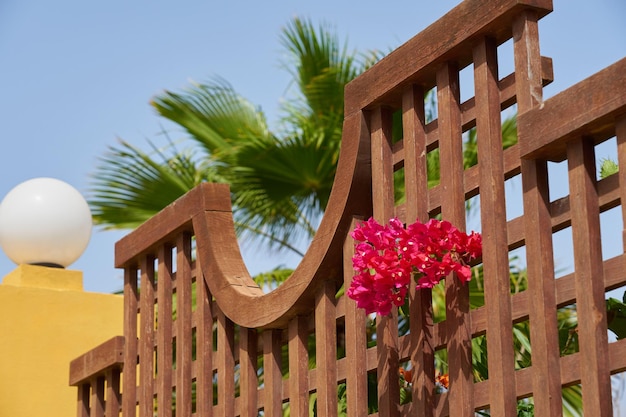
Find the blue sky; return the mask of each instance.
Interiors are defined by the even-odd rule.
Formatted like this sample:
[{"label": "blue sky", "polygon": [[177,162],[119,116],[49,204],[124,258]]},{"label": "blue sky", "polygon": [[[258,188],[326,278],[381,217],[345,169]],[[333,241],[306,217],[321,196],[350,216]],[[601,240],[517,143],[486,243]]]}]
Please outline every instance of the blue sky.
[{"label": "blue sky", "polygon": [[[396,2],[392,9],[380,1],[283,0],[267,2],[237,1],[152,1],[4,0],[0,4],[0,138],[3,150],[0,168],[0,198],[21,182],[35,177],[48,176],[64,180],[85,194],[98,159],[119,137],[145,149],[146,139],[157,140],[161,128],[173,129],[156,116],[147,102],[164,89],[180,90],[192,80],[201,81],[217,75],[229,81],[237,91],[264,110],[271,124],[277,119],[278,106],[288,87],[289,75],[280,65],[286,61],[279,40],[280,30],[294,15],[333,25],[342,38],[347,38],[351,48],[389,50],[409,39],[460,2],[451,0]],[[541,21],[542,54],[554,58],[555,82],[545,90],[545,97],[551,96],[626,56],[626,3],[622,0],[555,0],[554,12]],[[96,228],[85,254],[69,268],[84,271],[84,288],[89,291],[110,292],[122,288],[122,273],[113,267],[114,242],[126,232],[104,232]],[[277,264],[295,265],[296,259],[273,259],[247,251],[244,256],[252,273],[270,269]],[[0,278],[14,269],[12,262],[2,253],[0,257]],[[175,139],[185,136],[179,130],[171,130],[169,135]]]}]

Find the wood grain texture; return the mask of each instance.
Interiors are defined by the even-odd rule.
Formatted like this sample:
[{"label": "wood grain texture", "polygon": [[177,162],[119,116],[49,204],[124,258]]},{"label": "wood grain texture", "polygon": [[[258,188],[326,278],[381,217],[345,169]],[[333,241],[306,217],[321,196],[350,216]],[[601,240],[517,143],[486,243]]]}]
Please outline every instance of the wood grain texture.
[{"label": "wood grain texture", "polygon": [[[465,206],[463,153],[460,109],[459,69],[455,63],[447,62],[439,67],[437,74],[438,115],[440,134],[440,173],[442,194],[441,209],[442,217],[461,230],[465,230],[466,225],[465,214]],[[446,278],[446,324],[449,334],[447,349],[449,361],[450,391],[448,396],[449,406],[458,416],[469,417],[474,415],[473,381],[471,352],[471,325],[469,311],[469,287],[459,282],[454,273]]]},{"label": "wood grain texture", "polygon": [[[414,85],[407,88],[403,93],[402,112],[404,155],[404,167],[406,198],[406,222],[410,223],[418,219],[425,222],[428,217],[428,200],[429,202],[427,163],[426,156],[427,152],[426,123],[425,118],[424,89]],[[429,288],[417,291],[413,284],[409,289],[410,339],[410,363],[413,370],[411,383],[413,400],[409,406],[409,414],[431,417],[434,412],[435,373],[434,364],[434,350],[432,344],[432,292]]]},{"label": "wood grain texture", "polygon": [[124,337],[120,336],[116,336],[99,345],[91,350],[71,361],[70,366],[70,373],[69,384],[73,386],[78,386],[87,381],[93,376],[104,373],[111,368],[120,368],[124,361]]},{"label": "wood grain texture", "polygon": [[[235,364],[234,351],[234,323],[221,312],[217,311],[217,361],[216,365],[217,371],[217,393],[218,415],[226,417],[234,417],[234,396],[235,392],[234,377],[234,368]],[[266,374],[266,384],[272,384],[272,375],[268,380],[267,367],[273,365],[264,362]],[[203,388],[208,390],[208,387]]]},{"label": "wood grain texture", "polygon": [[528,287],[529,296],[524,304],[528,308],[530,324],[530,336],[534,346],[542,346],[542,348],[533,350],[532,358],[533,366],[537,371],[533,372],[533,381],[535,410],[543,416],[560,416],[562,412],[559,359],[560,355],[559,349],[556,292],[554,277],[553,245],[552,241],[547,166],[546,161],[531,161],[522,161],[522,184],[524,201]]},{"label": "wood grain texture", "polygon": [[168,241],[173,245],[172,236],[176,236],[177,232],[187,230],[192,230],[191,224],[192,216],[199,211],[220,211],[231,212],[230,194],[228,184],[202,183],[175,201],[115,244],[115,267],[120,268],[132,265],[128,263],[137,263],[137,255],[145,253],[156,255],[159,245]]},{"label": "wood grain texture", "polygon": [[176,274],[175,278],[176,290],[176,319],[174,325],[176,329],[176,400],[182,404],[177,405],[176,417],[190,417],[192,413],[192,351],[193,347],[192,334],[192,290],[191,267],[191,233],[178,233],[176,241]]},{"label": "wood grain texture", "polygon": [[108,417],[118,417],[119,415],[121,403],[121,390],[120,392],[121,384],[121,369],[115,368],[108,371],[105,376],[106,384],[106,392],[105,415]]},{"label": "wood grain texture", "polygon": [[376,65],[348,84],[345,91],[345,113],[349,116],[353,113],[374,105],[387,105],[398,108],[401,100],[400,87],[418,81],[428,89],[435,84],[436,66],[446,61],[457,61],[460,69],[471,62],[471,49],[467,48],[470,39],[488,35],[500,43],[510,37],[512,19],[521,11],[528,9],[536,10],[538,16],[543,16],[551,11],[553,3],[549,0],[494,0],[490,1],[466,0],[414,37],[388,55]]},{"label": "wood grain texture", "polygon": [[124,391],[122,399],[122,414],[126,417],[136,417],[137,391],[137,377],[138,343],[137,321],[138,311],[138,301],[139,295],[137,283],[137,274],[138,272],[136,267],[127,267],[124,271],[124,335],[125,339],[124,358],[123,383]]},{"label": "wood grain texture", "polygon": [[[213,343],[214,339],[213,332],[213,306],[212,297],[203,278],[196,275],[196,309],[195,313],[196,333],[196,359],[195,363],[196,387],[196,411],[198,415],[208,415],[212,409],[214,396],[213,389],[208,389],[213,383],[213,370],[214,358]],[[256,389],[251,389],[257,387],[256,376],[256,357],[253,357],[254,373],[246,378],[242,370],[241,381],[242,386],[246,387],[242,397],[250,401],[250,410],[256,406]],[[246,338],[242,337],[241,342],[242,346],[252,337]],[[240,354],[241,370],[244,366],[245,360],[241,359],[244,355]],[[200,268],[196,259],[196,274]],[[256,338],[250,342],[256,344]],[[256,334],[255,330],[248,330],[252,332]],[[254,382],[249,382],[252,377]]]},{"label": "wood grain texture", "polygon": [[501,122],[499,101],[497,45],[494,39],[485,38],[474,47],[474,83],[476,92],[478,159],[480,178],[481,227],[483,239],[483,253],[482,257],[485,303],[490,306],[487,321],[487,336],[489,377],[501,382],[490,386],[490,410],[493,415],[515,417],[517,413],[517,401],[515,391],[515,380],[507,377],[514,372],[514,359],[510,291],[509,268],[506,221],[506,200],[505,196]]},{"label": "wood grain texture", "polygon": [[258,347],[258,334],[256,329],[246,329],[240,329],[239,357],[240,369],[240,383],[241,417],[258,417],[258,389],[259,383],[257,375]]},{"label": "wood grain texture", "polygon": [[290,412],[294,415],[306,415],[308,412],[309,400],[308,378],[309,358],[307,349],[308,345],[308,322],[307,317],[301,316],[297,316],[290,321],[288,329],[288,336],[289,340],[288,344],[289,358],[289,400]]},{"label": "wood grain texture", "polygon": [[90,392],[91,386],[89,382],[84,382],[77,385],[77,417],[89,417],[90,396]]},{"label": "wood grain texture", "polygon": [[172,299],[173,295],[172,248],[170,245],[163,245],[159,249],[158,260],[157,303],[157,319],[156,338],[157,346],[156,350],[157,370],[156,376],[157,392],[157,409],[160,416],[171,417],[172,413],[173,358],[172,345],[173,322],[171,318],[173,314]]},{"label": "wood grain texture", "polygon": [[282,345],[281,330],[269,329],[262,332],[263,344],[264,387],[263,389],[264,405],[264,415],[271,417],[282,417],[282,400],[283,396],[282,389],[282,374],[281,370],[282,364]]},{"label": "wood grain texture", "polygon": [[307,314],[314,305],[317,286],[329,276],[336,277],[337,283],[341,282],[343,242],[353,215],[370,216],[371,210],[370,136],[364,115],[359,114],[344,121],[344,132],[335,180],[326,211],[317,232],[304,257],[289,279],[272,292],[264,294],[252,280],[241,257],[235,235],[232,216],[229,212],[215,211],[204,211],[193,216],[193,226],[196,234],[198,255],[202,260],[203,274],[220,307],[232,320],[245,327],[273,327],[286,326],[289,320],[299,314]]},{"label": "wood grain texture", "polygon": [[539,17],[535,11],[527,10],[522,13],[514,19],[513,26],[514,62],[515,67],[516,87],[516,95],[518,107],[518,112],[522,114],[543,104],[543,94],[542,87],[544,83],[542,73],[545,66],[540,55],[538,23]]},{"label": "wood grain texture", "polygon": [[[371,111],[370,123],[371,135],[371,164],[373,217],[381,224],[386,224],[394,214],[394,188],[392,146],[392,111],[386,107],[378,107]],[[399,415],[399,391],[398,378],[399,364],[398,341],[398,322],[397,311],[394,307],[388,316],[377,315],[376,320],[377,383],[378,401],[378,409],[380,417],[391,417]]]},{"label": "wood grain texture", "polygon": [[595,172],[596,168],[595,154],[592,140],[587,137],[569,142],[567,146],[568,167],[572,214],[572,237],[574,249],[574,261],[576,281],[576,306],[578,322],[579,347],[582,356],[580,361],[583,402],[583,412],[587,415],[612,416],[611,392],[605,388],[610,386],[610,378],[608,358],[608,340],[606,322],[606,312],[602,261],[600,224]]},{"label": "wood grain texture", "polygon": [[316,376],[317,398],[317,415],[321,417],[328,417],[335,416],[337,412],[337,371],[336,367],[337,351],[337,328],[335,312],[335,286],[333,281],[326,281],[317,295],[315,310],[315,324]]},{"label": "wood grain texture", "polygon": [[[367,414],[368,395],[367,388],[367,366],[363,365],[367,363],[366,354],[367,343],[366,328],[366,316],[364,310],[358,309],[354,300],[343,297],[346,305],[345,310],[346,367],[347,417],[359,417]],[[347,235],[343,251],[344,263],[344,287],[348,289],[354,273],[352,266],[352,258],[355,252],[354,241],[351,237]],[[355,219],[349,229],[353,230],[359,220]]]},{"label": "wood grain texture", "polygon": [[615,134],[615,120],[626,113],[626,57],[612,65],[545,101],[543,105],[519,115],[518,122],[518,131],[521,145],[520,153],[522,158],[541,158],[549,160],[560,161],[564,159],[568,142],[582,136],[593,138],[595,143],[605,140]]},{"label": "wood grain texture", "polygon": [[[617,157],[618,166],[626,167],[626,115],[617,120],[616,125]],[[619,187],[620,202],[626,202],[626,168],[618,171]],[[622,235],[623,248],[626,252],[626,204],[622,204],[622,220],[624,227]]]},{"label": "wood grain texture", "polygon": [[92,379],[92,384],[90,408],[90,417],[104,417],[105,401],[105,380],[103,376],[99,376]]},{"label": "wood grain texture", "polygon": [[155,282],[154,257],[150,255],[142,257],[140,264],[141,272],[139,306],[140,310],[139,359],[139,413],[140,417],[152,417],[154,410],[153,400],[155,391],[154,386],[154,379],[155,365],[154,361],[155,335],[154,329],[155,325],[155,314],[154,310],[155,300]]},{"label": "wood grain texture", "polygon": [[[532,378],[533,398],[536,415],[555,416],[562,416],[562,408],[560,370],[560,354],[558,334],[556,291],[554,279],[554,265],[547,162],[543,160],[521,160],[524,213],[523,219],[526,238],[526,255],[529,297],[525,303],[528,307],[530,326],[530,337],[534,346],[539,346],[543,348],[533,350],[532,359],[533,369]],[[542,82],[536,76],[540,59],[538,25],[538,19],[535,13],[527,12],[516,18],[513,29],[515,71],[520,80],[516,86],[519,113],[524,113],[543,104]],[[521,142],[527,140],[522,136]]]}]

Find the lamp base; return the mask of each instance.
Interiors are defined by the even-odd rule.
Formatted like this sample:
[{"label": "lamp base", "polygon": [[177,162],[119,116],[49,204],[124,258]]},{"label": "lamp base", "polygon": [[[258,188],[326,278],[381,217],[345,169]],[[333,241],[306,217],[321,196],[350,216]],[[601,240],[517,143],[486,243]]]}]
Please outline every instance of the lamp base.
[{"label": "lamp base", "polygon": [[18,266],[15,270],[6,275],[2,281],[2,285],[8,285],[24,287],[33,287],[60,290],[79,291],[83,291],[83,271],[69,270],[63,268],[23,264]]}]

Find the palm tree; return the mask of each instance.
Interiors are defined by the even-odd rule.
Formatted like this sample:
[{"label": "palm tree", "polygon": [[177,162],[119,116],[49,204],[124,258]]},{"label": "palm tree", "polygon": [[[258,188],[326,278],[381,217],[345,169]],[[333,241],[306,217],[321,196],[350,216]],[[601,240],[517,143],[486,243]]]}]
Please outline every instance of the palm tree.
[{"label": "palm tree", "polygon": [[327,204],[335,173],[343,121],[343,93],[345,84],[361,73],[379,57],[374,51],[362,56],[348,51],[326,24],[316,27],[309,21],[294,18],[282,31],[281,42],[292,58],[291,67],[293,97],[282,106],[283,115],[276,133],[272,132],[262,111],[236,92],[226,80],[216,77],[205,83],[193,84],[182,92],[165,91],[151,102],[159,115],[183,128],[189,135],[181,152],[171,140],[166,149],[159,149],[151,143],[152,152],[148,153],[124,141],[108,149],[94,175],[89,201],[96,223],[108,228],[134,228],[202,181],[224,182],[230,184],[236,226],[240,234],[263,239],[272,248],[283,248],[302,255],[294,243],[303,238],[312,238],[319,220]]}]

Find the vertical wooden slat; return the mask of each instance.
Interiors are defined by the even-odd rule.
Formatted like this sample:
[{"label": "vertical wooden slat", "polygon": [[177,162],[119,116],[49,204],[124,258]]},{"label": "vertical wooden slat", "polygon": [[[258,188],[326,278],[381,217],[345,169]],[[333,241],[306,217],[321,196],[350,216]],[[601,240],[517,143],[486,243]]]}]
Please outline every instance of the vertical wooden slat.
[{"label": "vertical wooden slat", "polygon": [[323,283],[323,287],[316,294],[315,315],[316,357],[317,415],[321,417],[331,417],[337,415],[337,398],[336,339],[335,290],[334,281],[328,280]]},{"label": "vertical wooden slat", "polygon": [[[359,417],[367,414],[367,405],[368,401],[367,382],[366,351],[367,346],[366,329],[366,319],[365,310],[356,308],[356,301],[346,298],[345,316],[346,336],[346,359],[347,367],[346,378],[347,412],[348,417]],[[352,265],[352,258],[354,254],[354,241],[349,235],[344,242],[343,257],[344,285],[348,289],[354,273]],[[350,230],[354,230],[357,222],[353,219]]]},{"label": "vertical wooden slat", "polygon": [[90,405],[90,398],[91,392],[90,394],[91,387],[90,383],[82,383],[78,385],[77,390],[78,394],[77,399],[77,417],[89,417],[90,409],[89,411]]},{"label": "vertical wooden slat", "polygon": [[611,386],[608,358],[608,343],[602,257],[598,199],[595,172],[596,168],[594,144],[592,138],[582,138],[568,143],[567,150],[570,192],[570,202],[572,217],[572,236],[573,240],[576,288],[576,306],[577,310],[583,407],[583,414],[598,416],[612,416],[611,390],[606,388]]},{"label": "vertical wooden slat", "polygon": [[105,400],[104,395],[105,393],[104,378],[100,376],[91,379],[92,390],[91,391],[91,398],[90,417],[104,417],[104,402]]},{"label": "vertical wooden slat", "polygon": [[145,255],[141,261],[141,280],[140,284],[141,288],[140,299],[140,322],[141,326],[140,330],[139,363],[140,374],[139,378],[140,388],[139,409],[140,417],[152,417],[154,412],[153,408],[154,382],[154,326],[155,322],[154,311],[154,287],[155,283],[154,264],[154,257],[150,255]]},{"label": "vertical wooden slat", "polygon": [[386,223],[394,214],[394,184],[393,180],[392,139],[392,113],[390,109],[385,107],[378,107],[372,111],[370,127],[371,131],[371,142],[372,186],[373,210],[375,219],[381,223]]},{"label": "vertical wooden slat", "polygon": [[264,388],[263,393],[264,415],[271,417],[282,417],[282,376],[281,367],[282,363],[281,342],[281,331],[276,329],[267,329],[262,333],[263,343]]},{"label": "vertical wooden slat", "polygon": [[473,48],[474,64],[474,77],[476,105],[476,122],[480,179],[481,216],[483,242],[483,275],[486,307],[488,311],[487,318],[487,338],[489,379],[501,382],[490,384],[490,411],[493,415],[514,417],[517,413],[515,385],[515,378],[509,377],[515,372],[514,360],[508,254],[502,137],[498,80],[497,44],[493,39],[484,38]]},{"label": "vertical wooden slat", "polygon": [[542,72],[538,28],[538,15],[532,10],[524,10],[518,15],[513,24],[514,65],[515,65],[516,92],[518,108],[518,113],[523,113],[541,104],[543,100],[542,87]]},{"label": "vertical wooden slat", "polygon": [[120,382],[121,374],[120,369],[112,369],[106,372],[106,378],[107,389],[106,400],[106,408],[105,413],[107,417],[115,417],[119,416],[120,406]]},{"label": "vertical wooden slat", "polygon": [[192,331],[191,314],[192,310],[191,254],[191,239],[189,233],[181,233],[178,237],[176,243],[177,252],[176,267],[176,298],[177,302],[176,311],[176,417],[190,417],[192,412],[192,382],[191,378],[192,362]]},{"label": "vertical wooden slat", "polygon": [[412,85],[404,91],[402,103],[403,142],[405,154],[404,164],[406,196],[406,222],[411,223],[418,219],[424,222],[428,219],[428,186],[427,155],[425,125],[425,92],[422,86]]},{"label": "vertical wooden slat", "polygon": [[309,357],[307,349],[308,335],[308,324],[306,316],[297,316],[290,320],[288,329],[289,345],[288,343],[289,361],[289,399],[290,413],[293,415],[300,415],[305,416],[308,412],[308,401],[309,397],[308,384],[308,367]]},{"label": "vertical wooden slat", "polygon": [[123,413],[124,417],[136,417],[137,388],[137,363],[138,351],[137,328],[138,298],[137,271],[136,267],[126,267],[124,271],[124,333],[125,337],[124,354],[123,393]]},{"label": "vertical wooden slat", "polygon": [[[257,375],[258,345],[258,337],[256,329],[241,328],[240,333],[240,348],[239,352],[240,364],[240,385],[241,417],[258,417],[258,379]],[[293,416],[298,414],[292,411]]]},{"label": "vertical wooden slat", "polygon": [[172,416],[172,322],[173,318],[172,305],[172,253],[170,245],[163,245],[159,248],[158,259],[157,306],[157,382],[158,395],[157,396],[157,408],[159,416],[168,417]]},{"label": "vertical wooden slat", "polygon": [[532,345],[537,347],[532,352],[533,399],[536,415],[558,417],[562,415],[560,355],[558,332],[556,292],[554,274],[553,246],[551,225],[547,162],[539,160],[521,160],[526,246],[527,272],[528,279],[530,338]]},{"label": "vertical wooden slat", "polygon": [[196,299],[197,305],[195,314],[197,326],[196,341],[196,411],[199,416],[210,416],[213,405],[213,320],[211,308],[211,297],[206,282],[202,276],[199,260],[196,260],[196,270],[198,275],[196,278]]},{"label": "vertical wooden slat", "polygon": [[[439,68],[436,75],[437,83],[439,141],[441,171],[440,175],[442,192],[442,217],[461,230],[465,230],[465,211],[462,137],[460,107],[459,72],[456,63],[447,62]],[[456,416],[473,417],[474,413],[471,337],[471,326],[469,312],[469,286],[461,283],[452,275],[446,279],[446,327],[449,333],[447,348],[448,352],[450,385],[449,397],[449,409],[454,411]]]},{"label": "vertical wooden slat", "polygon": [[217,315],[217,339],[218,345],[217,349],[218,395],[219,415],[226,417],[234,416],[234,368],[235,364],[234,357],[234,323],[226,317],[223,312],[218,310]]},{"label": "vertical wooden slat", "polygon": [[[529,299],[530,340],[534,347],[532,354],[533,401],[536,415],[558,417],[562,416],[562,406],[560,378],[560,361],[556,307],[556,295],[554,279],[554,266],[547,164],[546,160],[521,160],[521,167],[523,195],[526,253]],[[541,58],[539,49],[538,19],[533,11],[525,11],[513,22],[514,58],[516,78],[516,89],[518,112],[523,113],[542,104]],[[520,142],[526,139],[520,136]]]},{"label": "vertical wooden slat", "polygon": [[[626,167],[626,117],[617,120],[616,125],[617,154],[618,160],[618,166]],[[621,169],[618,173],[619,176],[620,192],[621,209],[622,213],[623,229],[622,239],[623,243],[623,251],[626,252],[626,169]]]},{"label": "vertical wooden slat", "polygon": [[448,62],[440,67],[437,73],[438,123],[439,137],[440,161],[441,170],[440,177],[442,192],[442,210],[443,218],[451,222],[460,229],[465,229],[465,214],[463,150],[460,108],[459,71],[456,63]]},{"label": "vertical wooden slat", "polygon": [[[427,156],[425,126],[424,89],[420,86],[414,85],[404,91],[402,104],[403,116],[403,141],[405,153],[404,165],[406,197],[406,222],[411,223],[418,219],[424,222],[428,219],[428,189]],[[411,281],[409,290],[411,363],[414,370],[412,384],[412,401],[409,406],[409,414],[429,417],[433,417],[435,384],[434,379],[434,349],[432,345],[432,293],[431,289],[416,290],[415,282]]]},{"label": "vertical wooden slat", "polygon": [[[379,107],[372,111],[371,124],[372,140],[371,144],[372,154],[372,190],[374,218],[381,224],[388,222],[390,218],[394,216],[394,198],[393,165],[391,146],[391,138],[392,114],[390,109]],[[399,395],[398,372],[399,367],[398,344],[397,310],[393,309],[389,316],[377,316],[376,320],[378,368],[377,366],[379,416],[384,417],[390,417],[399,415]]]}]

